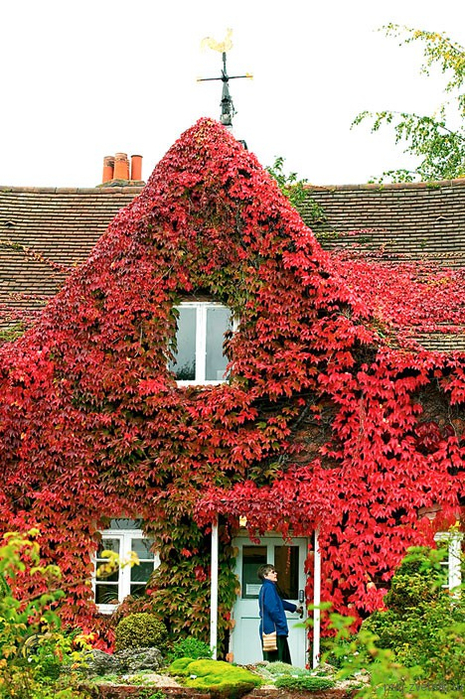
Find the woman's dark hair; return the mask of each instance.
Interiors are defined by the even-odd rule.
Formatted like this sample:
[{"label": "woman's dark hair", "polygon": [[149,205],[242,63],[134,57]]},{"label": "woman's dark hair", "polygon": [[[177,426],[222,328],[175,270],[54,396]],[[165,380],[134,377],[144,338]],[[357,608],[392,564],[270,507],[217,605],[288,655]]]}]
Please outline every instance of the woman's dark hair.
[{"label": "woman's dark hair", "polygon": [[257,573],[258,578],[262,580],[271,572],[276,570],[274,565],[270,564],[263,564],[258,568]]}]

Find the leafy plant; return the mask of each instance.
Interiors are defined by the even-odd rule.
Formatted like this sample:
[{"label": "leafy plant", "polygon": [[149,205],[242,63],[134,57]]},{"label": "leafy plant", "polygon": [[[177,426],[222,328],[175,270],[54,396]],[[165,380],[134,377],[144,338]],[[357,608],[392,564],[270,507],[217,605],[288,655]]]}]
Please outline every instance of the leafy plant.
[{"label": "leafy plant", "polygon": [[301,668],[297,667],[278,661],[269,663],[266,667],[267,672],[275,676],[288,675],[299,675],[308,674],[308,671]]},{"label": "leafy plant", "polygon": [[209,645],[205,642],[194,637],[190,636],[185,638],[180,638],[173,643],[172,648],[167,655],[167,659],[170,663],[179,658],[187,657],[192,659],[207,658],[212,658],[212,651]]},{"label": "leafy plant", "polygon": [[153,690],[153,689],[146,688],[139,691],[138,695],[138,699],[165,699],[166,696],[162,690],[160,689]]},{"label": "leafy plant", "polygon": [[[435,533],[429,522],[419,521],[418,510],[440,502],[446,527],[463,492],[465,373],[463,353],[418,352],[412,335],[465,324],[463,274],[385,266],[366,259],[349,260],[323,249],[254,158],[223,127],[204,118],[185,133],[160,162],[141,195],[115,219],[87,262],[72,274],[35,324],[18,341],[0,346],[0,456],[2,467],[0,518],[3,528],[27,528],[26,523],[41,523],[42,558],[61,567],[66,595],[60,602],[60,618],[86,630],[105,629],[93,602],[90,584],[99,531],[114,517],[142,517],[145,532],[154,542],[161,561],[146,590],[173,639],[189,634],[206,641],[209,634],[210,527],[219,515],[219,653],[225,652],[237,587],[231,536],[244,513],[251,535],[271,530],[307,536],[321,520],[322,597],[333,602],[336,610],[361,618],[380,606],[393,571],[409,545],[431,542]],[[237,331],[227,339],[231,368],[227,384],[207,386],[178,386],[166,363],[177,330],[173,309],[184,297],[211,298],[231,309],[240,322]],[[43,582],[23,575],[8,583],[21,595],[41,593]],[[436,424],[435,439],[426,439],[422,423]],[[94,642],[109,643],[107,629]]]},{"label": "leafy plant", "polygon": [[287,675],[278,677],[274,685],[280,689],[285,689],[311,691],[320,691],[334,687],[335,681],[328,678],[313,676],[308,674],[306,675],[295,675],[297,676]]},{"label": "leafy plant", "polygon": [[[32,529],[25,535],[12,532],[5,534],[0,549],[0,697],[16,697],[20,699],[48,699],[57,696],[63,699],[72,699],[83,695],[72,688],[74,670],[83,660],[83,655],[73,647],[76,634],[62,633],[60,620],[55,610],[56,604],[64,595],[63,591],[49,588],[60,581],[60,574],[56,566],[41,566],[40,547],[37,542],[38,530]],[[14,595],[8,582],[12,582],[20,575],[42,581],[45,590],[40,594],[19,598]],[[68,678],[65,686],[59,676],[65,667]]]}]

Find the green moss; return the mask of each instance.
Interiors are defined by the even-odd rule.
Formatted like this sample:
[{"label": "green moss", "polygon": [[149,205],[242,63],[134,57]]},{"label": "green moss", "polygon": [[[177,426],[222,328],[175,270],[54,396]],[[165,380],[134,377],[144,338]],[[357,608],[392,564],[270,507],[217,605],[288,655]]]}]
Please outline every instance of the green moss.
[{"label": "green moss", "polygon": [[172,662],[168,668],[169,674],[178,676],[182,676],[189,673],[185,671],[189,664],[193,663],[193,659],[188,657],[181,657]]},{"label": "green moss", "polygon": [[172,663],[167,670],[170,674],[183,678],[183,684],[188,687],[195,688],[222,696],[236,698],[241,696],[262,684],[262,679],[242,667],[232,665],[226,662],[207,659],[200,659],[194,660],[187,658],[180,658]]}]

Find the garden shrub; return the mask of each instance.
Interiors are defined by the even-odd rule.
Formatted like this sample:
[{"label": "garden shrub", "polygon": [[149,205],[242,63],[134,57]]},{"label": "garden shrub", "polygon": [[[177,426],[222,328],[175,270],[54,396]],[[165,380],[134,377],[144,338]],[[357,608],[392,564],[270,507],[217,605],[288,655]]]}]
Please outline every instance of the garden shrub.
[{"label": "garden shrub", "polygon": [[263,680],[243,667],[236,666],[226,662],[209,659],[201,659],[181,658],[174,661],[168,668],[169,674],[181,677],[184,685],[217,695],[230,697],[235,699],[261,685]]},{"label": "garden shrub", "polygon": [[392,588],[385,598],[387,610],[373,613],[362,625],[363,632],[374,634],[378,646],[391,652],[395,661],[408,668],[420,667],[423,680],[448,683],[463,682],[465,662],[465,601],[463,596],[455,597],[442,587],[444,579],[440,564],[440,552],[426,548],[414,548],[401,565],[392,580]]},{"label": "garden shrub", "polygon": [[203,641],[191,636],[183,638],[175,642],[167,655],[168,662],[172,662],[179,658],[189,658],[193,659],[206,658],[212,658],[212,651],[209,645]]},{"label": "garden shrub", "polygon": [[296,675],[285,675],[278,678],[275,683],[275,686],[282,689],[287,689],[313,691],[320,691],[334,687],[335,682],[329,678],[313,676],[307,673],[308,674]]},{"label": "garden shrub", "polygon": [[166,651],[167,635],[166,625],[153,615],[148,613],[143,612],[129,615],[121,620],[118,624],[115,630],[115,646],[116,650],[120,650],[147,647],[156,647],[162,652]]}]

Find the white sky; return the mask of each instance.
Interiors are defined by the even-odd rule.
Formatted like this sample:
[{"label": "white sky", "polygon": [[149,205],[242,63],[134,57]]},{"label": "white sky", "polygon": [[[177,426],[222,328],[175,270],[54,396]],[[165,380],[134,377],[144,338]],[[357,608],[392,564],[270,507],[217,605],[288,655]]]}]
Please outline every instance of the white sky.
[{"label": "white sky", "polygon": [[399,47],[398,41],[375,31],[388,21],[445,33],[465,45],[465,5],[463,0],[447,0],[441,3],[424,0],[289,0],[285,3],[266,0],[2,0],[0,11],[2,34],[0,50],[2,108],[0,115],[0,185],[93,187],[101,182],[103,157],[119,151],[143,154],[143,179],[147,179],[155,165],[181,133],[203,116],[220,117],[221,82],[198,83],[195,78],[220,75],[221,54],[199,46],[206,35],[222,41],[229,26],[233,29],[233,48],[228,55],[228,74],[253,73],[254,80],[231,80],[231,93],[238,113],[234,122],[236,136],[244,139],[263,165],[270,165],[278,154],[286,159],[284,166],[315,184],[363,183],[384,170],[405,165],[407,161],[388,130],[371,136],[368,125],[350,129],[353,118],[361,110],[391,109],[429,113],[443,100],[442,80],[420,76],[421,47]]}]

